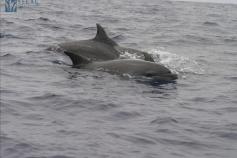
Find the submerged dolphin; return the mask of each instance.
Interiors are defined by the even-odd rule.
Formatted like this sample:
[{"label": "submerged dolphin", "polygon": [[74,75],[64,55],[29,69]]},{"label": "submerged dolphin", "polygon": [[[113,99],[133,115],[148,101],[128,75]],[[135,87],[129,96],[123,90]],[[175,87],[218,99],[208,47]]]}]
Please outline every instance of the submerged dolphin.
[{"label": "submerged dolphin", "polygon": [[134,49],[121,47],[115,42],[107,36],[106,32],[100,24],[96,24],[97,28],[97,33],[95,37],[95,38],[88,40],[84,40],[69,42],[68,42],[60,44],[58,45],[63,49],[64,53],[70,57],[73,63],[73,65],[76,65],[85,64],[91,61],[103,61],[117,59],[119,58],[120,54],[126,52],[139,55],[143,59],[148,61],[155,62],[154,61],[150,54],[146,53],[147,52],[139,51]]},{"label": "submerged dolphin", "polygon": [[171,72],[171,71],[162,65],[152,62],[142,60],[126,59],[116,59],[118,60],[113,60],[97,62],[92,62],[88,64],[82,65],[78,68],[82,68],[92,70],[96,70],[105,71],[114,74],[119,74],[119,75],[123,74],[127,74],[133,76],[142,76],[154,79],[156,80],[169,81],[177,79],[177,75],[172,73]]}]

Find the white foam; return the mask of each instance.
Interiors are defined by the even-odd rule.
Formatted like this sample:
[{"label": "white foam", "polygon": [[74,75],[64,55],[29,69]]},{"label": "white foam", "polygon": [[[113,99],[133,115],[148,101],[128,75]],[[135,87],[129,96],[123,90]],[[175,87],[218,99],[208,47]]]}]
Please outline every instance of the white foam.
[{"label": "white foam", "polygon": [[176,54],[168,52],[163,50],[163,48],[158,48],[149,50],[148,51],[151,55],[152,53],[153,59],[154,57],[155,62],[160,63],[167,67],[172,71],[176,73],[191,73],[200,74],[204,74],[204,70],[200,64],[193,59],[191,59],[187,57],[180,56]]},{"label": "white foam", "polygon": [[121,55],[120,53],[120,58],[123,59],[139,59],[139,56],[135,53],[128,53],[126,50],[124,53],[123,51]]}]

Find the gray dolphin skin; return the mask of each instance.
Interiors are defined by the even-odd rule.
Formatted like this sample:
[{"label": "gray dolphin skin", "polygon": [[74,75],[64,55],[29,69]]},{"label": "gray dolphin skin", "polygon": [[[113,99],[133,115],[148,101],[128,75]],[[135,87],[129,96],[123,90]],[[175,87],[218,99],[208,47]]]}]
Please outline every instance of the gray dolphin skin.
[{"label": "gray dolphin skin", "polygon": [[96,70],[105,71],[114,74],[120,74],[118,75],[124,74],[128,74],[132,76],[143,76],[159,80],[167,80],[165,81],[173,80],[177,79],[177,75],[172,73],[171,72],[171,71],[162,65],[152,62],[142,60],[126,59],[116,59],[118,60],[113,60],[98,62],[93,62],[85,65],[80,68],[82,68],[92,70]]},{"label": "gray dolphin skin", "polygon": [[85,64],[89,61],[104,61],[109,60],[118,59],[121,53],[126,52],[134,54],[135,53],[141,56],[145,60],[154,62],[154,61],[150,54],[144,52],[129,48],[124,48],[119,46],[118,44],[108,37],[104,29],[100,24],[96,24],[97,28],[97,33],[95,37],[95,38],[88,40],[84,40],[68,42],[60,44],[59,45],[63,50],[65,54],[69,56],[71,59],[73,63],[73,65]]},{"label": "gray dolphin skin", "polygon": [[[121,47],[111,39],[109,38],[103,28],[97,23],[97,33],[94,39],[78,41],[63,43],[59,45],[63,49],[64,53],[70,57],[75,68],[79,68],[91,70],[99,70],[108,72],[114,74],[120,74],[118,75],[127,74],[133,76],[143,76],[157,80],[170,81],[177,79],[177,75],[171,73],[171,71],[162,65],[154,62],[153,58],[148,53],[134,49]],[[120,55],[125,52],[126,52],[140,56],[140,59],[119,59]]]}]

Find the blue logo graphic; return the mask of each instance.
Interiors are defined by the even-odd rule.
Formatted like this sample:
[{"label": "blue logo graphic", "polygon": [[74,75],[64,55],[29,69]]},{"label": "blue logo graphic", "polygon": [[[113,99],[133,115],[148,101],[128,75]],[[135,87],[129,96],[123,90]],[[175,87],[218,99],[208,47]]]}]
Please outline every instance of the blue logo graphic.
[{"label": "blue logo graphic", "polygon": [[17,0],[5,0],[5,12],[16,12],[17,10]]},{"label": "blue logo graphic", "polygon": [[0,0],[0,12],[16,12],[18,7],[23,7],[28,6],[39,5],[39,4],[38,0]]},{"label": "blue logo graphic", "polygon": [[39,4],[38,1],[39,0],[18,0],[18,6],[24,6],[37,5]]}]

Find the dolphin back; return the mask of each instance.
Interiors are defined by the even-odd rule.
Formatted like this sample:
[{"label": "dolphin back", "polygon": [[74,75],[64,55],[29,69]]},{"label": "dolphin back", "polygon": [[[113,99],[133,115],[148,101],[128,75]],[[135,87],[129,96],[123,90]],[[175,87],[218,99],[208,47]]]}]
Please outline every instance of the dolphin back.
[{"label": "dolphin back", "polygon": [[173,80],[177,79],[177,75],[172,73],[171,72],[169,69],[162,65],[157,63],[142,60],[126,59],[116,59],[118,60],[114,60],[99,62],[94,62],[87,65],[86,64],[84,68],[94,70],[103,70],[110,73],[115,74],[121,74],[119,75],[128,74],[134,76],[143,76],[151,78],[162,79],[162,78],[168,80]]}]

